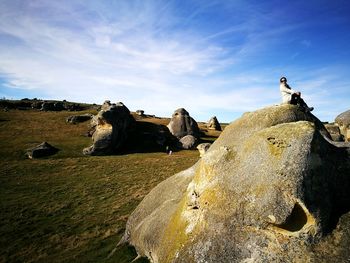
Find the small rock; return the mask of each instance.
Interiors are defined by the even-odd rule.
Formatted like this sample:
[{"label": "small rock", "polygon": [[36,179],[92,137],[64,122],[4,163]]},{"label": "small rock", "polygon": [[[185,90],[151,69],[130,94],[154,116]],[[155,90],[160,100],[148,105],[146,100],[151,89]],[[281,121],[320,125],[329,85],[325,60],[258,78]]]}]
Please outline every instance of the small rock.
[{"label": "small rock", "polygon": [[31,159],[43,157],[52,155],[58,152],[60,150],[47,143],[48,142],[44,142],[31,149],[28,149],[26,153],[26,156]]}]

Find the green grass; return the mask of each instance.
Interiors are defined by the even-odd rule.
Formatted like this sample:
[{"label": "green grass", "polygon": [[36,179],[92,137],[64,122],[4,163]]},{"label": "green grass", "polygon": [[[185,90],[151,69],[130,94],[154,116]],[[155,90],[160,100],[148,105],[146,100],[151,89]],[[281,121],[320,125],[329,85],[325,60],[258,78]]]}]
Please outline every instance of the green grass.
[{"label": "green grass", "polygon": [[[7,112],[0,112],[0,210],[0,262],[130,262],[137,256],[132,248],[121,245],[109,259],[108,256],[119,241],[124,231],[127,218],[147,193],[159,183],[170,176],[191,166],[199,159],[198,151],[179,151],[170,156],[160,152],[97,157],[82,156],[82,149],[91,145],[91,138],[81,136],[87,131],[88,122],[75,125],[65,123],[65,117],[79,113],[65,112],[48,112],[11,110]],[[38,160],[27,160],[24,155],[26,149],[44,141],[48,142],[61,150],[55,155]],[[144,258],[135,262],[148,262]]]}]

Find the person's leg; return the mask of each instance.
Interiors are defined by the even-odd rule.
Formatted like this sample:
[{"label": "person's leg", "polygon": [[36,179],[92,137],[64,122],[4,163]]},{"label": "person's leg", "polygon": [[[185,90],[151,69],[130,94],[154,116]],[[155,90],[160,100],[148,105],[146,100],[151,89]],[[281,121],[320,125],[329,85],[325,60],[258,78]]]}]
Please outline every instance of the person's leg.
[{"label": "person's leg", "polygon": [[311,107],[308,107],[308,106],[304,100],[299,96],[297,96],[297,105],[298,105],[303,108],[306,112],[309,112],[313,110],[315,108]]},{"label": "person's leg", "polygon": [[292,93],[290,104],[297,105],[298,101],[300,97],[299,95],[298,97],[298,95],[294,93],[293,95]]}]

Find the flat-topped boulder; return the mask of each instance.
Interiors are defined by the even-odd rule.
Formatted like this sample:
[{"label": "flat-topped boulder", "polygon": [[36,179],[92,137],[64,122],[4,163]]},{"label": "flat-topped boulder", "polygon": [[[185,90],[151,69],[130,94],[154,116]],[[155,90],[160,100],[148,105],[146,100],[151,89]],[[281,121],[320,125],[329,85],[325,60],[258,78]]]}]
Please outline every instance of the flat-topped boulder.
[{"label": "flat-topped boulder", "polygon": [[349,212],[350,165],[348,148],[338,147],[333,144],[327,131],[321,122],[312,114],[303,112],[296,106],[287,104],[265,108],[254,112],[247,113],[229,125],[194,166],[167,179],[154,188],[144,199],[129,217],[122,242],[127,242],[135,247],[139,255],[146,256],[153,262],[316,262],[321,256],[347,261],[348,257],[349,238],[343,238],[342,233],[346,234],[349,217],[344,218],[337,223],[342,213]]},{"label": "flat-topped boulder", "polygon": [[179,139],[187,135],[191,135],[197,138],[199,138],[200,133],[199,128],[197,123],[189,114],[184,108],[178,108],[172,115],[172,117],[168,125],[169,130],[173,135]]},{"label": "flat-topped boulder", "polygon": [[93,145],[84,149],[83,152],[86,155],[104,155],[109,154],[116,153],[126,140],[128,134],[127,130],[129,126],[134,120],[130,113],[129,109],[121,102],[114,104],[109,101],[105,101],[101,108],[101,111],[97,115],[92,118],[93,131],[92,135]]}]

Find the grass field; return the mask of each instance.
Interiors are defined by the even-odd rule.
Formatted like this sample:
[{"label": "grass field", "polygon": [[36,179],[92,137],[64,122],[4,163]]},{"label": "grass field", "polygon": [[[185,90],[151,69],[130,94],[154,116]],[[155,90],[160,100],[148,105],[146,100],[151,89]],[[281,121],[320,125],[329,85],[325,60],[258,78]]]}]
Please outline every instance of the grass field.
[{"label": "grass field", "polygon": [[[88,122],[75,125],[65,123],[65,118],[75,113],[69,112],[50,112],[10,110],[0,112],[0,210],[0,262],[130,262],[137,256],[132,247],[121,246],[109,259],[108,254],[113,250],[123,234],[127,218],[146,194],[156,185],[168,177],[193,165],[199,158],[198,151],[180,151],[169,156],[162,152],[144,153],[98,157],[82,156],[82,149],[91,145],[91,139],[82,135],[88,130]],[[24,156],[25,150],[44,141],[48,142],[61,150],[56,155],[31,161]],[[208,141],[213,140],[218,136],[216,134],[207,136]],[[148,262],[145,258],[134,262]],[[92,111],[84,111],[79,113],[97,113]]]}]

